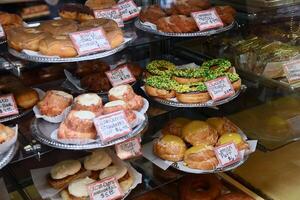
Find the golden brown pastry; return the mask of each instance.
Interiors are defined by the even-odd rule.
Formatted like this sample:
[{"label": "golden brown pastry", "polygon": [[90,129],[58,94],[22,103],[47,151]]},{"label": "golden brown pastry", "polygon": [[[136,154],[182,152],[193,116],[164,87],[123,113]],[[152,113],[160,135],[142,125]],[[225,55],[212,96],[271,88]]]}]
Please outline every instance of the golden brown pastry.
[{"label": "golden brown pastry", "polygon": [[13,129],[2,124],[0,124],[0,144],[1,144],[12,139],[15,135],[16,134],[14,130]]},{"label": "golden brown pastry", "polygon": [[225,117],[211,117],[213,118],[209,118],[205,121],[209,124],[214,128],[217,130],[219,136],[220,136],[226,133],[237,132],[238,129],[237,126]]},{"label": "golden brown pastry", "polygon": [[111,8],[116,5],[116,4],[115,0],[87,0],[85,3],[85,5],[94,10],[99,10]]},{"label": "golden brown pastry", "polygon": [[183,33],[194,32],[199,30],[195,21],[192,17],[187,17],[184,15],[171,15],[173,16],[164,17],[159,19],[156,24],[157,25],[157,29],[163,32],[176,33]]},{"label": "golden brown pastry", "polygon": [[28,109],[31,108],[37,104],[39,100],[39,98],[38,94],[34,89],[30,88],[24,88],[24,89],[16,91],[14,94],[15,99],[18,106],[24,109]]},{"label": "golden brown pastry", "polygon": [[176,95],[175,91],[174,90],[170,90],[160,89],[150,86],[146,84],[145,86],[145,90],[146,92],[149,96],[158,97],[162,99],[170,99],[175,97]]},{"label": "golden brown pastry", "polygon": [[81,178],[73,181],[69,184],[67,189],[64,189],[61,193],[61,198],[64,200],[88,200],[89,198],[88,189],[88,185],[94,183],[95,181],[95,180],[88,177],[84,177],[86,178]]},{"label": "golden brown pastry", "polygon": [[189,16],[190,14],[190,13],[202,10],[208,9],[211,5],[209,0],[176,0],[174,3],[172,10],[173,11],[172,14],[179,14]]},{"label": "golden brown pastry", "polygon": [[92,112],[97,116],[101,115],[103,113],[103,109],[102,100],[97,94],[93,93],[86,93],[76,97],[74,100],[73,108],[71,109],[76,110],[90,111]]},{"label": "golden brown pastry", "polygon": [[193,146],[186,151],[184,155],[184,163],[185,163],[187,167],[195,169],[204,170],[212,170],[216,168],[218,164],[218,161],[214,151],[214,147],[210,145],[207,145],[203,144],[201,145]]},{"label": "golden brown pastry", "polygon": [[152,5],[146,8],[142,9],[139,15],[139,19],[143,22],[150,22],[154,24],[156,24],[159,19],[163,17],[165,17],[168,15],[157,5]]},{"label": "golden brown pastry", "polygon": [[236,11],[230,6],[216,6],[215,8],[220,18],[225,25],[231,24],[234,20],[236,13]]},{"label": "golden brown pastry", "polygon": [[167,124],[163,127],[162,132],[163,135],[168,135],[166,134],[174,135],[180,137],[182,137],[182,129],[186,124],[190,122],[190,120],[186,118],[178,117],[180,118],[171,119],[171,120],[167,122]]},{"label": "golden brown pastry", "polygon": [[93,12],[90,8],[81,4],[75,3],[66,3],[68,4],[64,4],[59,10],[59,16],[64,19],[66,19],[77,20],[81,22],[83,21],[95,19]]},{"label": "golden brown pastry", "polygon": [[172,135],[166,135],[164,136],[155,142],[153,148],[154,154],[161,158],[165,160],[177,162],[183,160],[184,154],[186,150],[186,145],[183,140],[179,137]]},{"label": "golden brown pastry", "polygon": [[22,7],[21,15],[23,19],[27,19],[39,17],[46,16],[50,14],[49,7],[45,4],[41,4],[39,5],[35,5],[23,8]]},{"label": "golden brown pastry", "polygon": [[21,17],[15,14],[5,12],[1,12],[0,10],[0,23],[3,27],[5,32],[9,30],[11,28],[17,27],[21,27],[23,22]]},{"label": "golden brown pastry", "polygon": [[189,143],[196,146],[197,145],[207,144],[208,145],[214,145],[217,143],[218,137],[217,131],[207,123],[203,121],[198,120],[194,120],[184,126],[182,131],[184,140]]},{"label": "golden brown pastry", "polygon": [[243,139],[241,135],[237,133],[227,133],[225,134],[224,134],[219,138],[217,143],[216,146],[220,146],[225,144],[234,143],[238,149],[239,151],[249,149],[249,144],[245,141]]},{"label": "golden brown pastry", "polygon": [[69,33],[75,32],[78,30],[78,26],[76,21],[67,19],[60,19],[58,20],[51,20],[42,22],[38,29],[44,32],[50,33],[53,35],[64,35],[68,36]]}]

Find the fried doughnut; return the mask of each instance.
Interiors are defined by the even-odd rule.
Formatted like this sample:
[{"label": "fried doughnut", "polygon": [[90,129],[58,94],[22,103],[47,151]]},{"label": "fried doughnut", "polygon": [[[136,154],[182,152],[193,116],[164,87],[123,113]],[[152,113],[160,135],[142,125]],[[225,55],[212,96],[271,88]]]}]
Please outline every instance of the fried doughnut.
[{"label": "fried doughnut", "polygon": [[229,71],[232,67],[232,65],[230,61],[226,59],[225,59],[217,58],[219,59],[214,59],[204,62],[203,61],[202,67],[208,70],[211,70],[213,72],[219,72],[221,73]]},{"label": "fried doughnut", "polygon": [[172,63],[168,61],[164,60],[153,60],[155,61],[151,61],[146,67],[146,70],[152,75],[168,75],[172,74],[172,71],[175,70],[175,64]]},{"label": "fried doughnut", "polygon": [[47,32],[52,34],[53,35],[67,35],[72,32],[76,32],[78,30],[78,26],[76,22],[76,21],[68,19],[62,19],[58,20],[51,20],[42,22],[38,29],[44,32]]},{"label": "fried doughnut", "polygon": [[192,17],[187,17],[184,15],[172,15],[172,16],[160,18],[157,22],[157,29],[163,32],[178,33],[183,33],[194,32],[199,30],[197,25],[195,21]]},{"label": "fried doughnut", "polygon": [[18,27],[16,28],[12,28],[7,31],[7,37],[8,45],[12,48],[18,51],[20,51],[24,49],[32,50],[33,51],[37,51],[39,48],[39,44],[41,40],[50,35],[48,34],[43,32],[35,28],[28,28],[22,27]]},{"label": "fried doughnut", "polygon": [[211,117],[213,118],[209,118],[205,121],[217,130],[219,136],[223,135],[224,134],[232,132],[236,132],[238,130],[237,126],[225,117]]},{"label": "fried doughnut", "polygon": [[159,19],[163,17],[165,17],[168,15],[164,12],[165,11],[158,6],[160,5],[152,5],[146,8],[142,9],[139,15],[139,19],[143,22],[150,22],[154,24],[156,24]]},{"label": "fried doughnut", "polygon": [[190,120],[186,118],[179,117],[171,120],[164,126],[162,130],[162,134],[165,135],[169,134],[174,135],[180,137],[182,136],[182,130],[183,126],[187,124]]},{"label": "fried doughnut", "polygon": [[239,150],[245,150],[249,149],[249,145],[242,137],[239,133],[227,133],[225,134],[224,134],[219,138],[217,143],[216,146],[220,146],[225,144],[234,143],[238,149]]},{"label": "fried doughnut", "polygon": [[173,5],[175,12],[173,12],[173,14],[177,13],[178,14],[189,16],[190,14],[190,13],[202,10],[208,9],[211,5],[209,0],[176,0],[174,5]]},{"label": "fried doughnut", "polygon": [[188,175],[183,178],[180,183],[179,189],[180,193],[180,200],[214,200],[220,195],[222,187],[222,185],[220,181],[217,177],[213,175],[205,174],[198,175],[192,174],[194,175]]},{"label": "fried doughnut", "polygon": [[226,194],[221,196],[216,199],[217,200],[253,200],[255,199],[245,194],[236,192],[234,192],[232,193]]}]

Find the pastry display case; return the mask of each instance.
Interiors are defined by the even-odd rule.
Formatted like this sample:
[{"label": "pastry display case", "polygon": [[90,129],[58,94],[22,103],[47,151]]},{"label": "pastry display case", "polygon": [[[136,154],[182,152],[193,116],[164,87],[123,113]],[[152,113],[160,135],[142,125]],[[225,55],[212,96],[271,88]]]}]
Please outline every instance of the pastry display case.
[{"label": "pastry display case", "polygon": [[300,74],[300,41],[299,0],[216,1],[212,0],[155,0],[150,1],[128,0],[85,0],[77,1],[67,0],[49,1],[2,1],[0,9],[0,190],[0,199],[25,200],[55,199],[64,200],[104,200],[121,199],[143,200],[147,199],[164,200],[222,200],[235,199],[252,200],[273,199],[298,200],[300,195],[297,187],[299,183],[298,145],[300,136],[299,120],[300,108],[299,98]]}]

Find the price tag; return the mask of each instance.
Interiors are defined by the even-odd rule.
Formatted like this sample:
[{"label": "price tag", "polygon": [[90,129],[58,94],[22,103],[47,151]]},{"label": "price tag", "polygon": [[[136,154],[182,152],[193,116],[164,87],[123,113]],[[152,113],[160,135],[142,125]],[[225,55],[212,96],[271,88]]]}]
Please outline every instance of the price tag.
[{"label": "price tag", "polygon": [[294,61],[287,62],[283,64],[284,70],[289,83],[291,84],[300,81],[300,59],[296,59],[298,60],[292,60]]},{"label": "price tag", "polygon": [[10,94],[6,95],[0,96],[0,117],[9,116],[14,115],[19,113],[15,100],[12,94]]},{"label": "price tag", "polygon": [[102,142],[108,142],[126,135],[127,134],[132,131],[132,130],[126,118],[126,116],[123,110],[121,111],[116,112],[109,114],[100,116],[94,119],[94,124]]},{"label": "price tag", "polygon": [[133,0],[123,0],[125,1],[118,2],[118,6],[120,10],[121,15],[123,20],[126,21],[136,17],[139,15],[139,10],[137,6],[134,2]]},{"label": "price tag", "polygon": [[122,19],[120,11],[118,7],[114,7],[110,9],[96,10],[94,10],[94,14],[95,18],[102,18],[111,19],[117,22],[119,27],[124,27],[123,19]]},{"label": "price tag", "polygon": [[215,153],[218,160],[222,167],[227,166],[239,161],[241,158],[240,154],[235,144],[233,143],[229,143],[231,144],[226,144],[215,148]]},{"label": "price tag", "polygon": [[141,148],[141,138],[139,137],[135,137],[137,138],[132,138],[122,143],[116,144],[115,147],[116,152],[119,158],[123,160],[142,155]]},{"label": "price tag", "polygon": [[90,199],[91,200],[114,200],[124,196],[119,184],[115,177],[109,177],[111,178],[107,178],[100,181],[95,182],[89,185],[88,186],[88,191]]},{"label": "price tag", "polygon": [[0,38],[4,37],[5,35],[4,29],[3,28],[1,24],[0,25]]},{"label": "price tag", "polygon": [[113,70],[105,72],[109,80],[113,86],[118,86],[118,85],[130,83],[136,81],[135,77],[133,75],[129,69],[128,69],[127,65],[123,65]]},{"label": "price tag", "polygon": [[192,16],[196,22],[198,27],[200,31],[221,27],[224,25],[222,21],[217,13],[215,9],[207,9],[209,10],[205,10],[191,13]]},{"label": "price tag", "polygon": [[205,84],[210,95],[214,101],[220,100],[228,97],[233,95],[235,92],[231,83],[227,77],[219,77],[219,78],[209,81],[205,82]]},{"label": "price tag", "polygon": [[110,43],[109,42],[106,37],[104,30],[100,27],[98,28],[90,29],[88,30],[71,33],[70,32],[70,37],[79,55],[87,54],[95,52],[107,50],[111,49]]}]

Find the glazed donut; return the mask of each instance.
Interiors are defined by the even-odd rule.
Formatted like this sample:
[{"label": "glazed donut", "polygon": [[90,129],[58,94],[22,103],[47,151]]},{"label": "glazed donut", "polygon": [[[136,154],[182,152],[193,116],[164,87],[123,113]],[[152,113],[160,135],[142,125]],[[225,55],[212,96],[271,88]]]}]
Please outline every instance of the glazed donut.
[{"label": "glazed donut", "polygon": [[196,83],[184,84],[180,84],[175,87],[176,95],[176,97],[179,102],[186,103],[204,103],[210,100],[211,98],[207,90],[207,89],[206,85],[202,82],[194,82]]},{"label": "glazed donut", "polygon": [[61,19],[59,20],[51,20],[43,22],[38,28],[41,31],[50,33],[53,35],[67,35],[72,32],[76,32],[78,30],[78,26],[76,22],[76,21],[68,19]]},{"label": "glazed donut", "polygon": [[17,28],[12,28],[8,30],[6,34],[7,36],[8,45],[12,48],[18,51],[25,49],[36,51],[39,49],[39,44],[42,39],[43,39],[50,35],[35,28],[15,27]]},{"label": "glazed donut", "polygon": [[234,192],[232,193],[226,194],[221,196],[216,199],[217,200],[253,200],[255,199],[245,194],[236,192]]},{"label": "glazed donut", "polygon": [[184,177],[181,181],[179,186],[180,196],[180,200],[214,200],[220,195],[222,187],[222,185],[220,181],[217,177],[213,175],[205,174],[198,175],[192,174],[194,175],[188,175]]},{"label": "glazed donut", "polygon": [[174,70],[172,78],[173,79],[179,83],[185,84],[188,83],[195,83],[203,81],[206,73],[206,70],[201,69],[197,68],[190,68],[186,69],[178,69]]},{"label": "glazed donut", "polygon": [[174,90],[170,90],[160,89],[147,85],[145,85],[145,89],[146,93],[150,96],[157,97],[164,99],[167,99],[174,98],[176,95]]},{"label": "glazed donut", "polygon": [[163,17],[158,20],[157,23],[157,29],[163,32],[178,33],[184,33],[195,32],[199,30],[197,25],[195,21],[192,17],[187,17],[184,15],[172,15],[168,17]]},{"label": "glazed donut", "polygon": [[229,60],[223,59],[213,59],[205,62],[203,62],[202,67],[208,70],[211,70],[213,74],[214,71],[215,72],[219,72],[221,73],[229,71],[232,66],[231,62]]},{"label": "glazed donut", "polygon": [[44,38],[40,41],[39,46],[39,51],[44,55],[52,56],[67,57],[73,57],[77,56],[77,52],[72,42],[69,37],[70,36],[59,35],[55,36],[55,35]]},{"label": "glazed donut", "polygon": [[160,98],[167,99],[175,97],[174,85],[176,85],[176,81],[169,79],[171,78],[160,76],[151,76],[146,79],[145,89],[146,93],[150,96],[158,97]]},{"label": "glazed donut", "polygon": [[172,74],[173,70],[175,70],[175,65],[172,63],[168,61],[164,60],[155,60],[151,62],[146,66],[146,70],[152,75],[168,75]]},{"label": "glazed donut", "polygon": [[237,91],[241,89],[241,80],[238,74],[236,73],[225,73],[225,74],[231,82],[232,85],[234,90]]}]

